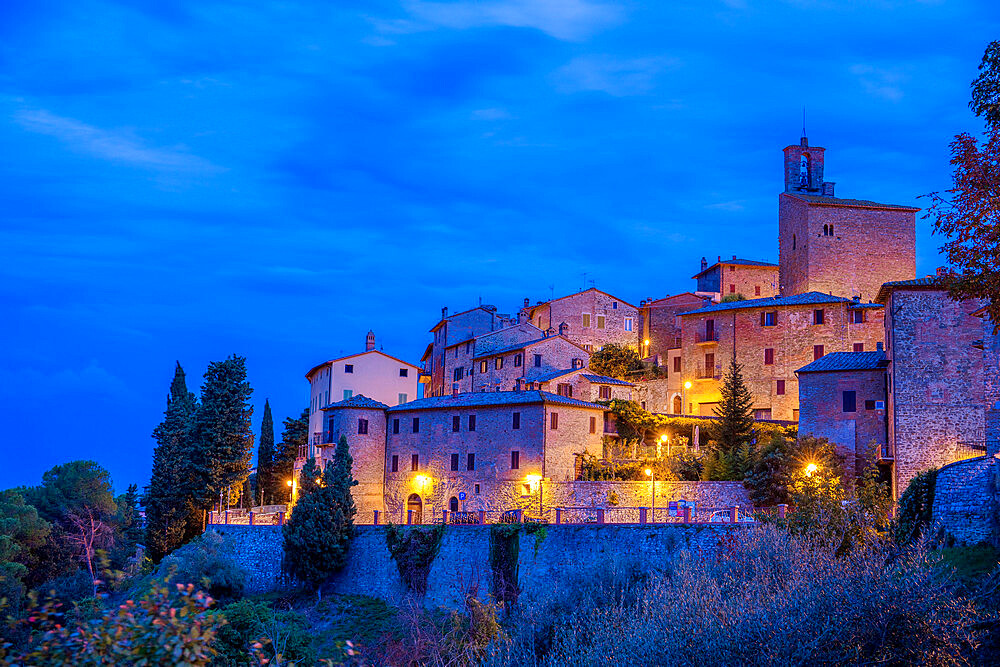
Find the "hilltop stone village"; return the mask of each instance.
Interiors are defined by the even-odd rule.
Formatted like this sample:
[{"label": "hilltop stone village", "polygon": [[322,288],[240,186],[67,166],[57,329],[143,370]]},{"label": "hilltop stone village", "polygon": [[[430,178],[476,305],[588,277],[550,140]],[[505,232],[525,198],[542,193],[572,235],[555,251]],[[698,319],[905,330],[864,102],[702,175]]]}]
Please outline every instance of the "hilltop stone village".
[{"label": "hilltop stone village", "polygon": [[[602,457],[619,436],[607,403],[614,399],[632,400],[649,412],[692,418],[690,432],[663,434],[657,445],[699,447],[700,422],[710,420],[719,401],[722,373],[735,357],[752,394],[755,420],[798,428],[798,433],[829,439],[852,470],[873,456],[897,498],[918,471],[941,466],[941,497],[957,499],[940,512],[961,514],[956,532],[981,530],[966,499],[986,493],[998,439],[998,340],[979,303],[950,300],[937,275],[917,277],[915,265],[915,208],[835,196],[834,183],[824,180],[824,149],[801,141],[784,149],[784,187],[778,198],[778,264],[735,256],[696,260],[690,291],[638,300],[591,289],[503,312],[487,304],[454,313],[443,307],[419,366],[376,349],[375,334],[369,331],[364,351],[318,364],[305,375],[311,390],[309,444],[298,453],[295,476],[309,457],[330,462],[340,436],[347,438],[354,461],[359,523],[447,521],[448,513],[491,515],[517,509],[553,521],[553,508],[624,508],[729,507],[749,504],[740,482],[582,481],[581,458]],[[632,348],[640,355],[645,369],[620,380],[590,370],[590,356],[609,343]]]}]

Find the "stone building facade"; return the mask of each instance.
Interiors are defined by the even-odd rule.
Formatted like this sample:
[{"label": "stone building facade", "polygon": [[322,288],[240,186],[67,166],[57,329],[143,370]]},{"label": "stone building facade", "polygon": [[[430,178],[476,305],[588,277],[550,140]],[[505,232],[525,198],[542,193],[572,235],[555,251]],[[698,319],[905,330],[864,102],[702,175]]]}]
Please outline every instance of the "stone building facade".
[{"label": "stone building facade", "polygon": [[553,373],[535,378],[526,388],[531,389],[538,389],[559,395],[591,402],[615,400],[633,400],[635,384],[627,381],[595,374],[585,367],[573,370],[555,371]]},{"label": "stone building facade", "polygon": [[785,190],[779,196],[779,238],[780,294],[791,295],[815,291],[868,301],[873,300],[884,282],[913,279],[915,275],[915,214],[918,208],[834,197],[833,183],[823,181],[825,148],[808,146],[808,141],[804,136],[798,144],[784,148]]},{"label": "stone building facade", "polygon": [[483,390],[483,383],[479,382],[479,366],[475,360],[491,353],[512,348],[520,344],[536,341],[546,337],[546,333],[529,323],[518,323],[445,347],[444,363],[445,376],[449,393],[460,393]]},{"label": "stone building facade", "polygon": [[721,378],[734,355],[742,367],[744,379],[754,399],[755,416],[759,419],[797,420],[799,416],[799,393],[795,371],[830,352],[873,351],[884,338],[882,306],[814,292],[806,294],[714,304],[682,315],[681,385],[684,414],[711,415],[719,400]]},{"label": "stone building facade", "polygon": [[640,326],[639,330],[641,347],[640,354],[643,358],[654,359],[659,366],[667,365],[669,371],[669,351],[679,349],[681,345],[681,337],[680,314],[701,307],[706,299],[690,292],[686,292],[659,299],[640,302],[639,315]]},{"label": "stone building facade", "polygon": [[526,342],[516,343],[504,348],[488,350],[474,356],[471,368],[472,378],[470,383],[474,391],[511,391],[539,381],[555,373],[568,370],[586,368],[589,363],[590,353],[565,335],[546,336]]},{"label": "stone building facade", "polygon": [[305,376],[310,385],[310,444],[321,444],[324,430],[322,409],[328,404],[342,401],[356,395],[363,395],[390,406],[419,398],[419,378],[421,370],[418,366],[376,350],[374,333],[370,331],[367,335],[365,352],[333,359],[313,367]]},{"label": "stone building facade", "polygon": [[951,299],[936,276],[918,279],[885,283],[876,299],[885,306],[885,331],[888,366],[888,400],[889,440],[894,463],[894,490],[897,498],[917,472],[985,454],[986,399],[984,388],[983,323],[975,314],[982,304],[976,300],[958,302]]},{"label": "stone building facade", "polygon": [[419,380],[425,384],[424,396],[439,396],[452,392],[450,376],[446,374],[445,366],[447,349],[474,339],[480,335],[508,327],[516,322],[507,314],[498,314],[496,307],[489,305],[481,305],[475,308],[449,315],[447,307],[442,308],[441,320],[430,329],[434,339],[428,346],[421,360],[424,367]]},{"label": "stone building facade", "polygon": [[592,288],[578,293],[530,306],[527,299],[521,313],[522,321],[529,321],[540,329],[558,332],[560,324],[565,324],[568,328],[566,335],[569,340],[592,352],[610,343],[639,350],[639,315],[636,307],[613,295]]},{"label": "stone building facade", "polygon": [[779,266],[772,263],[737,258],[734,254],[731,260],[722,260],[720,255],[716,264],[708,266],[707,260],[703,256],[700,271],[692,277],[696,282],[696,292],[698,296],[711,298],[715,302],[719,302],[722,298],[738,296],[749,299],[776,296],[779,292]]},{"label": "stone building facade", "polygon": [[799,434],[828,439],[847,463],[849,473],[860,473],[873,454],[877,462],[888,463],[888,442],[886,370],[888,363],[884,350],[879,349],[871,352],[833,352],[797,370],[800,412],[799,417]]}]

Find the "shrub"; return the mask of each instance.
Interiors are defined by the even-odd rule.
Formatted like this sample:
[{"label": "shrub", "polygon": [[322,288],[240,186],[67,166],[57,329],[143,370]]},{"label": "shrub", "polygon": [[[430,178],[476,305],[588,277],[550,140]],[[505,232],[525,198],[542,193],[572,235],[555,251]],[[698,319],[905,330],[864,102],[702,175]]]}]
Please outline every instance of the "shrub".
[{"label": "shrub", "polygon": [[[900,554],[886,541],[860,546],[842,557],[808,539],[765,526],[737,532],[729,544],[713,558],[683,554],[671,572],[640,579],[626,571],[603,585],[599,594],[578,595],[574,583],[566,587],[575,604],[561,611],[552,607],[524,609],[510,626],[518,633],[508,641],[494,641],[487,664],[587,665],[592,664],[697,664],[716,665],[827,664],[967,664],[981,635],[976,625],[982,618],[970,602],[957,596],[948,576],[936,568],[926,552],[913,548]],[[589,571],[578,587],[584,589]]]},{"label": "shrub", "polygon": [[937,473],[937,469],[933,468],[915,476],[899,499],[897,506],[896,538],[898,542],[905,543],[912,542],[922,535],[931,522]]},{"label": "shrub", "polygon": [[426,592],[428,575],[432,564],[438,553],[445,526],[440,525],[428,530],[424,530],[413,528],[404,530],[390,523],[386,528],[386,544],[391,556],[395,561],[401,578],[407,589],[422,597]]},{"label": "shrub", "polygon": [[193,541],[176,550],[162,560],[156,571],[156,578],[183,583],[191,583],[201,586],[214,596],[221,599],[232,599],[240,596],[244,589],[247,572],[236,563],[234,550],[231,544],[215,531],[209,531]]},{"label": "shrub", "polygon": [[8,645],[0,646],[0,665],[182,665],[193,667],[207,666],[215,651],[212,647],[217,631],[224,621],[218,613],[209,610],[214,600],[190,585],[177,584],[173,586],[156,586],[138,601],[128,600],[94,620],[68,622],[58,603],[52,602],[33,610],[28,619],[18,623],[34,628],[31,640],[18,647]]},{"label": "shrub", "polygon": [[295,664],[311,665],[318,663],[313,639],[307,619],[304,615],[291,611],[275,611],[267,604],[261,601],[241,600],[226,606],[222,611],[226,624],[220,629],[215,647],[218,653],[212,665],[231,667],[241,667],[250,663],[251,658],[263,655],[271,665],[276,660],[283,665],[285,660]]},{"label": "shrub", "polygon": [[41,598],[50,597],[59,602],[67,604],[93,596],[93,580],[88,572],[80,568],[70,573],[55,578],[44,583],[36,589]]}]

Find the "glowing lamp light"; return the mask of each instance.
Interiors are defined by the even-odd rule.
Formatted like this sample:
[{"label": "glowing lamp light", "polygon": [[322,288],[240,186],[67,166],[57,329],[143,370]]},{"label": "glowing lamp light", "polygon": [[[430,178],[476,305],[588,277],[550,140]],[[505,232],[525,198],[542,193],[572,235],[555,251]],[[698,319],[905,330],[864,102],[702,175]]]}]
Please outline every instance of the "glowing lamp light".
[{"label": "glowing lamp light", "polygon": [[645,475],[652,477],[652,471],[650,468],[646,468],[644,471]]},{"label": "glowing lamp light", "polygon": [[818,469],[818,466],[814,463],[808,463],[805,468],[805,473],[807,477],[811,477]]},{"label": "glowing lamp light", "polygon": [[644,344],[648,346],[650,342],[649,339],[645,339],[644,342]]},{"label": "glowing lamp light", "polygon": [[525,479],[529,482],[533,484],[538,482],[542,479],[540,475],[534,474],[528,474]]},{"label": "glowing lamp light", "polygon": [[292,480],[288,480],[286,483],[286,485],[290,487],[293,486],[293,482]]},{"label": "glowing lamp light", "polygon": [[425,486],[430,479],[425,475],[417,475],[414,479],[415,484],[419,487]]},{"label": "glowing lamp light", "polygon": [[665,443],[668,441],[668,437],[666,434],[662,434],[659,439],[661,443]]},{"label": "glowing lamp light", "polygon": [[690,389],[692,387],[692,383],[690,381],[686,381],[684,384],[684,388],[686,389]]}]

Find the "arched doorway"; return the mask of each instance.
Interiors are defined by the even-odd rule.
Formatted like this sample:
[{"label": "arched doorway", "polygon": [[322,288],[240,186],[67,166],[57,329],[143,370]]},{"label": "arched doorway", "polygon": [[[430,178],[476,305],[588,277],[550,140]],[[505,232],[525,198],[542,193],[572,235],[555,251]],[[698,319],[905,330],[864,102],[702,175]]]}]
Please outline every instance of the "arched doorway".
[{"label": "arched doorway", "polygon": [[[422,524],[422,502],[420,496],[416,494],[411,494],[407,501],[407,505],[408,515],[413,524]],[[408,514],[412,510],[412,515]]]},{"label": "arched doorway", "polygon": [[672,409],[673,414],[682,414],[682,401],[680,395],[675,395],[673,399],[673,411]]},{"label": "arched doorway", "polygon": [[459,502],[457,497],[452,496],[449,501],[449,512],[455,512],[459,511]]}]

